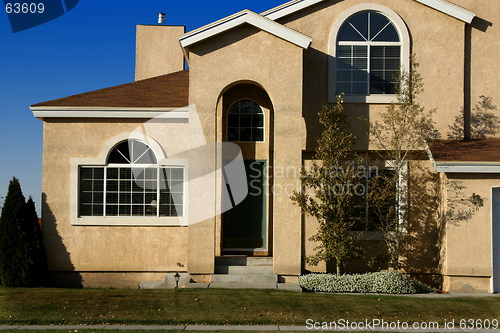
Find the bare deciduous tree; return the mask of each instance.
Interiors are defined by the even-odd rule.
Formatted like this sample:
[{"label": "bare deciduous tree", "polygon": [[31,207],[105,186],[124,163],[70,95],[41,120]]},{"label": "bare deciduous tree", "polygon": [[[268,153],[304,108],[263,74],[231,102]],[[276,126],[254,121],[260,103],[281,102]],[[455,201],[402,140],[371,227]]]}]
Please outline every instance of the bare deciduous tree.
[{"label": "bare deciduous tree", "polygon": [[383,232],[388,251],[387,259],[394,269],[398,270],[400,257],[409,246],[411,236],[407,231],[409,200],[407,187],[409,183],[408,167],[414,153],[425,149],[427,139],[436,137],[439,133],[435,129],[432,117],[436,110],[426,111],[424,107],[419,104],[417,97],[424,89],[423,81],[418,71],[418,64],[412,54],[410,58],[410,69],[399,71],[396,82],[396,92],[397,100],[387,107],[386,111],[380,114],[381,121],[368,121],[372,143],[375,147],[380,163],[393,172],[383,173],[370,180],[370,188],[369,199],[378,218],[379,230]]}]

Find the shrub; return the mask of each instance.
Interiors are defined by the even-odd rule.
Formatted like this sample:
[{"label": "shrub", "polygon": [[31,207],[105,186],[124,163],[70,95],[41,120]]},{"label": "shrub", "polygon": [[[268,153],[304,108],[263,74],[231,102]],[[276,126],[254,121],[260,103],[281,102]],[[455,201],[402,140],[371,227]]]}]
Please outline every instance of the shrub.
[{"label": "shrub", "polygon": [[396,294],[405,294],[428,293],[432,292],[433,288],[417,280],[408,277],[396,271],[389,271],[385,270],[380,272],[372,273],[345,275],[339,276],[331,274],[309,274],[298,277],[297,282],[301,287],[311,291],[320,292],[347,293],[373,293]]}]

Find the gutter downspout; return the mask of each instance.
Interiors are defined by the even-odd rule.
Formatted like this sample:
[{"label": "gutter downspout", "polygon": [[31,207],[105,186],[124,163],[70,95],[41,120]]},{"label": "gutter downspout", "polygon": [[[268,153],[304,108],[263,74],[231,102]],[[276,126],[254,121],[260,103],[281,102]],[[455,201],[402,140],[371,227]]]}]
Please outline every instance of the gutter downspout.
[{"label": "gutter downspout", "polygon": [[472,67],[471,58],[471,43],[472,25],[466,23],[464,31],[464,82],[464,102],[463,110],[464,140],[471,140],[471,108],[472,110],[471,101],[471,65]]}]

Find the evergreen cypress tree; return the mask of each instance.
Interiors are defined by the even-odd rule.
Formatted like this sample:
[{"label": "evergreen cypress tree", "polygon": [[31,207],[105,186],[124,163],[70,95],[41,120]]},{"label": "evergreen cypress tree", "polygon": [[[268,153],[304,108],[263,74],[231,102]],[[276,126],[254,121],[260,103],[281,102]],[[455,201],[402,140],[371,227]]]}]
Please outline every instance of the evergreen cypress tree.
[{"label": "evergreen cypress tree", "polygon": [[40,224],[39,224],[34,201],[30,196],[26,204],[24,223],[25,233],[26,239],[25,243],[26,249],[26,262],[28,273],[28,286],[39,286],[43,281],[46,271],[47,262]]},{"label": "evergreen cypress tree", "polygon": [[18,287],[24,285],[26,281],[25,273],[22,262],[22,255],[23,249],[21,235],[21,228],[24,219],[25,203],[25,199],[22,193],[19,181],[14,177],[10,182],[7,195],[5,199],[0,218],[0,275],[3,285],[10,287]]},{"label": "evergreen cypress tree", "polygon": [[45,252],[42,241],[40,228],[38,222],[33,200],[31,199],[26,203],[18,180],[14,177],[10,182],[0,218],[0,278],[3,285],[10,287],[33,286],[42,281],[43,276],[46,266]]}]

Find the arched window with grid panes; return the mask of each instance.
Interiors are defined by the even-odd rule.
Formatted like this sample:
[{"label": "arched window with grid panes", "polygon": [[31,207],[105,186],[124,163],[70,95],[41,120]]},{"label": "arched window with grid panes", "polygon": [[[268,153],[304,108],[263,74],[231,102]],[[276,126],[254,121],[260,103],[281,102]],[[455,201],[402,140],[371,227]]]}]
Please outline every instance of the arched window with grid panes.
[{"label": "arched window with grid panes", "polygon": [[264,114],[259,104],[251,100],[240,100],[233,104],[229,109],[227,116],[227,141],[238,142],[264,142]]},{"label": "arched window with grid panes", "polygon": [[399,36],[392,22],[385,16],[380,13],[372,11],[364,11],[354,15],[347,19],[339,30],[337,52],[337,94],[343,93],[347,95],[354,94],[395,94],[395,79],[400,68],[401,54],[401,44]]},{"label": "arched window with grid panes", "polygon": [[395,87],[397,72],[403,68],[408,69],[410,44],[409,34],[405,24],[399,15],[387,7],[376,4],[361,4],[351,8],[340,16],[334,24],[330,37],[329,102],[335,101],[337,95],[343,93],[345,102],[389,103],[395,99]]},{"label": "arched window with grid panes", "polygon": [[139,140],[127,140],[114,147],[110,152],[105,166],[80,166],[79,211],[79,216],[120,217],[183,217],[184,185],[184,169],[180,167],[170,167],[158,165],[157,158],[149,146]]}]

